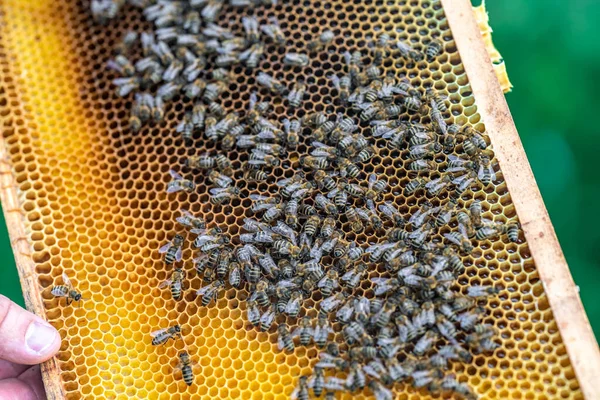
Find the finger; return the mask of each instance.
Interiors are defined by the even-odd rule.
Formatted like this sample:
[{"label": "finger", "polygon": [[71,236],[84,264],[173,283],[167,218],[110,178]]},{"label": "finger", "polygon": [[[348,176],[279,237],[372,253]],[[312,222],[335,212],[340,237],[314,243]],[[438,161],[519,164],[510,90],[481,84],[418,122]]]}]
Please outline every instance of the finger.
[{"label": "finger", "polygon": [[28,383],[17,378],[10,378],[5,380],[0,381],[0,400],[45,400],[45,394],[44,397],[39,397],[34,388],[28,384]]},{"label": "finger", "polygon": [[60,344],[60,337],[56,329],[39,317],[26,311],[14,303],[4,296],[0,295],[0,358],[9,361],[19,364],[38,364],[50,358],[59,350]]},{"label": "finger", "polygon": [[0,360],[0,380],[9,378],[13,378],[17,377],[22,373],[30,367],[27,365],[16,364],[5,360]]},{"label": "finger", "polygon": [[41,373],[41,369],[39,365],[33,365],[17,378],[29,386],[33,391],[36,395],[36,399],[42,400],[42,399],[46,400],[46,395],[45,390],[42,379]]}]

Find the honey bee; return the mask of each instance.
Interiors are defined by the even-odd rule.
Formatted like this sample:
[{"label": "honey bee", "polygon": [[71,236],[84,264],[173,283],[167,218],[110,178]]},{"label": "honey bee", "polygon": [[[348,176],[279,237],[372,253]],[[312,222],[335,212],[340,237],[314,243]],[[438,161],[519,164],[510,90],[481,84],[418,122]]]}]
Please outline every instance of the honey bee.
[{"label": "honey bee", "polygon": [[285,44],[286,40],[285,36],[282,31],[276,18],[272,17],[270,20],[270,24],[261,25],[261,30],[265,35],[271,39],[277,44],[281,46]]},{"label": "honey bee", "polygon": [[292,90],[288,94],[288,101],[291,108],[299,108],[302,104],[304,96],[306,92],[306,85],[302,82],[298,82],[294,84]]},{"label": "honey bee", "polygon": [[250,298],[247,302],[247,317],[249,322],[254,326],[259,326],[261,316],[260,311],[255,300],[250,300]]},{"label": "honey bee", "polygon": [[233,181],[234,180],[230,177],[225,175],[215,170],[214,170],[210,172],[208,176],[208,180],[216,185],[220,188],[226,188],[230,187]]},{"label": "honey bee", "polygon": [[519,238],[519,226],[517,223],[513,222],[512,223],[508,223],[506,227],[506,233],[509,240],[509,241],[514,243],[518,242]]},{"label": "honey bee", "polygon": [[192,228],[192,233],[197,233],[193,230],[200,229],[206,229],[206,222],[200,217],[195,217],[186,209],[182,208],[180,211],[181,215],[174,219],[182,225],[187,227]]},{"label": "honey bee", "polygon": [[[487,143],[483,135],[475,129],[469,125],[465,125],[462,130],[462,133],[468,138],[469,142],[477,148],[484,151],[487,147]],[[477,150],[475,149],[471,149],[467,150],[465,147],[465,151],[470,155],[476,154]],[[463,147],[465,146],[463,141]]]},{"label": "honey bee", "polygon": [[300,53],[289,52],[284,55],[283,63],[286,65],[294,67],[303,67],[308,65],[310,60],[308,56],[308,55]]},{"label": "honey bee", "polygon": [[293,258],[297,258],[300,254],[301,248],[295,245],[289,241],[284,239],[279,239],[281,240],[276,240],[273,244],[273,249],[278,253],[291,256]]},{"label": "honey bee", "polygon": [[263,55],[265,47],[263,43],[255,43],[245,51],[239,54],[238,59],[239,60],[245,63],[247,67],[253,69],[257,67],[259,62]]},{"label": "honey bee", "polygon": [[270,154],[264,153],[255,149],[254,148],[251,154],[248,163],[253,166],[277,166],[280,164],[280,160],[276,157]]},{"label": "honey bee", "polygon": [[355,178],[359,176],[361,172],[359,168],[352,162],[346,158],[340,157],[337,161],[340,171],[340,176],[344,177]]},{"label": "honey bee", "polygon": [[121,40],[114,49],[114,54],[121,54],[125,55],[130,52],[134,44],[138,41],[139,37],[138,33],[130,30],[125,33]]},{"label": "honey bee", "polygon": [[327,297],[331,295],[331,293],[339,287],[338,278],[338,272],[334,269],[329,269],[323,278],[319,281],[317,285],[321,290],[322,295]]},{"label": "honey bee", "polygon": [[177,369],[181,370],[183,379],[185,383],[190,387],[193,383],[194,378],[193,369],[194,366],[199,365],[193,361],[187,351],[182,351],[179,355],[179,362],[176,368]]},{"label": "honey bee", "polygon": [[302,292],[296,291],[292,293],[286,305],[285,310],[285,314],[293,318],[297,317],[300,311],[300,309],[303,299]]},{"label": "honey bee", "polygon": [[330,217],[326,217],[322,222],[320,233],[320,236],[326,238],[331,237],[336,227],[336,220]]},{"label": "honey bee", "polygon": [[159,248],[159,253],[161,254],[165,253],[165,264],[171,264],[175,261],[179,262],[182,258],[182,249],[184,241],[184,237],[180,235],[175,235],[172,241],[166,244]]},{"label": "honey bee", "polygon": [[56,297],[66,297],[66,304],[69,305],[72,301],[79,302],[82,300],[82,296],[79,292],[74,289],[72,284],[66,273],[63,272],[62,275],[63,285],[59,285],[53,286],[51,290],[51,294]]},{"label": "honey bee", "polygon": [[462,251],[469,254],[473,251],[473,246],[469,240],[467,230],[465,226],[459,224],[458,228],[460,228],[458,232],[454,231],[449,233],[445,233],[444,236],[448,241],[457,246]]},{"label": "honey bee", "polygon": [[284,206],[281,204],[276,204],[271,207],[269,207],[262,217],[263,221],[269,223],[275,220],[281,216],[284,212]]},{"label": "honey bee", "polygon": [[425,160],[419,159],[421,160],[416,160],[409,163],[408,168],[409,170],[414,171],[435,171],[437,168],[437,164],[434,162],[429,160]]},{"label": "honey bee", "polygon": [[432,331],[427,331],[416,343],[413,350],[413,353],[418,356],[422,356],[423,355],[430,350],[437,339],[437,334]]},{"label": "honey bee", "polygon": [[172,100],[175,96],[179,94],[182,88],[182,84],[175,82],[167,82],[159,87],[157,90],[157,96],[161,98],[165,102]]},{"label": "honey bee", "polygon": [[454,376],[451,375],[444,377],[441,383],[441,389],[451,391],[456,393],[468,400],[473,400],[478,398],[478,395],[472,391],[472,389],[467,385],[463,383],[459,383]]},{"label": "honey bee", "polygon": [[241,281],[241,273],[240,264],[236,262],[232,262],[228,265],[229,277],[229,281],[230,285],[236,288],[240,287]]},{"label": "honey bee", "polygon": [[376,200],[387,188],[387,182],[383,180],[378,180],[376,174],[371,174],[368,179],[368,189],[364,195],[366,199]]},{"label": "honey bee", "polygon": [[313,338],[315,343],[319,348],[323,348],[327,344],[330,334],[334,333],[333,329],[330,325],[327,315],[323,313],[319,313],[316,325],[313,332]]},{"label": "honey bee", "polygon": [[410,146],[409,149],[409,158],[416,160],[421,159],[429,157],[433,157],[442,150],[442,146],[438,143],[434,142],[433,143],[429,143]]},{"label": "honey bee", "polygon": [[379,36],[375,42],[375,46],[373,62],[374,65],[381,65],[386,54],[387,53],[388,45],[391,39],[388,33],[384,33]]},{"label": "honey bee", "polygon": [[184,270],[180,268],[175,268],[172,274],[170,279],[163,281],[159,286],[161,289],[169,285],[173,299],[178,300],[181,298],[183,288],[183,284],[186,275]]},{"label": "honey bee", "polygon": [[273,306],[269,306],[266,312],[261,316],[260,321],[260,330],[264,332],[269,330],[271,327],[274,321],[275,317],[275,312],[272,307]]},{"label": "honey bee", "polygon": [[[298,381],[298,385],[297,386],[294,390],[291,395],[292,400],[309,400],[309,387],[307,382],[308,378],[307,376],[301,376]],[[292,341],[292,345],[293,347],[293,343]]]},{"label": "honey bee", "polygon": [[206,85],[206,87],[202,96],[202,99],[209,103],[213,102],[226,90],[228,85],[224,82],[212,82]]},{"label": "honey bee", "polygon": [[183,120],[177,125],[176,130],[177,133],[181,133],[184,141],[187,145],[191,145],[193,140],[192,136],[193,134],[194,126],[192,122],[192,113],[186,113]]},{"label": "honey bee", "polygon": [[445,120],[441,110],[439,109],[435,99],[431,99],[429,104],[430,106],[430,115],[431,119],[435,124],[439,130],[442,135],[447,135],[448,133],[447,128],[448,130],[447,124]]},{"label": "honey bee", "polygon": [[320,35],[318,39],[310,41],[307,45],[309,52],[316,52],[320,51],[330,44],[334,38],[334,33],[330,30],[326,30]]},{"label": "honey bee", "polygon": [[217,299],[220,293],[223,289],[225,284],[222,280],[216,280],[208,285],[203,287],[196,292],[197,296],[202,296],[202,306],[209,306],[210,302]]},{"label": "honey bee", "polygon": [[206,107],[201,103],[196,103],[193,108],[192,111],[192,122],[195,128],[199,129],[204,127],[205,120],[206,116]]},{"label": "honey bee", "polygon": [[425,50],[425,54],[427,57],[428,61],[432,61],[439,55],[443,48],[443,44],[439,40],[433,39],[427,46]]},{"label": "honey bee", "polygon": [[312,388],[314,396],[319,397],[322,393],[324,389],[325,385],[325,379],[323,371],[323,368],[319,367],[315,367],[312,374],[310,380],[309,378],[308,384],[309,388]]},{"label": "honey bee", "polygon": [[152,332],[151,334],[152,338],[152,345],[157,346],[162,344],[164,345],[170,339],[176,340],[176,336],[180,336],[178,337],[181,338],[181,329],[179,325],[174,325],[174,326],[167,328],[160,329]]},{"label": "honey bee", "polygon": [[427,88],[425,94],[427,98],[431,101],[432,99],[436,104],[437,108],[442,112],[446,112],[447,110],[446,101],[446,97],[444,96],[439,95],[433,88]]},{"label": "honey bee", "polygon": [[117,54],[115,58],[107,62],[107,68],[117,71],[120,75],[124,76],[129,77],[133,76],[135,74],[136,70],[134,66],[125,55],[121,54]]},{"label": "honey bee", "polygon": [[[311,126],[315,128],[317,128],[327,123],[328,122],[328,118],[327,117],[324,113],[320,112],[313,112],[305,115],[302,119],[302,124]],[[335,126],[331,129],[335,128]]]},{"label": "honey bee", "polygon": [[322,170],[317,170],[314,175],[315,182],[318,188],[322,190],[328,191],[332,191],[336,188],[337,184],[334,178],[338,173],[329,173]]},{"label": "honey bee", "polygon": [[496,181],[496,175],[492,166],[491,161],[488,156],[481,156],[479,163],[479,169],[477,173],[478,178],[482,184],[486,185],[492,181]]},{"label": "honey bee", "polygon": [[[405,220],[397,208],[393,203],[387,201],[378,206],[379,211],[384,215],[393,221],[396,227],[403,227],[405,223]],[[407,190],[405,187],[405,192]],[[408,184],[407,187],[408,189]]]},{"label": "honey bee", "polygon": [[264,181],[268,179],[268,175],[265,171],[252,169],[253,170],[249,170],[244,173],[244,179],[245,179],[250,182],[259,181]]},{"label": "honey bee", "polygon": [[424,57],[422,53],[416,50],[408,44],[404,42],[399,40],[398,42],[397,40],[396,46],[399,50],[401,55],[404,57],[416,62],[421,61]]},{"label": "honey bee", "polygon": [[452,176],[444,174],[438,178],[433,179],[426,183],[424,187],[429,195],[435,197],[439,196],[442,192],[452,181]]},{"label": "honey bee", "polygon": [[253,17],[248,17],[244,16],[241,21],[243,27],[246,34],[246,39],[248,43],[256,43],[259,39],[259,30],[258,32],[259,26],[258,21]]},{"label": "honey bee", "polygon": [[304,226],[303,231],[306,235],[310,237],[314,236],[322,221],[321,217],[320,217],[316,215],[311,215],[307,220]]},{"label": "honey bee", "polygon": [[338,214],[338,210],[335,204],[331,202],[331,201],[321,194],[320,193],[316,195],[315,200],[315,207],[322,210],[327,214],[330,215],[334,215]]},{"label": "honey bee", "polygon": [[284,131],[286,136],[285,138],[285,142],[288,148],[295,148],[299,143],[300,139],[299,137],[301,129],[301,124],[299,120],[295,119],[292,120],[284,119],[283,124]]},{"label": "honey bee", "polygon": [[292,333],[292,338],[300,337],[300,345],[308,346],[312,340],[313,336],[313,329],[311,323],[310,317],[305,316],[300,320],[299,325]]},{"label": "honey bee", "polygon": [[337,91],[340,98],[340,100],[343,105],[347,105],[350,94],[351,85],[351,81],[350,76],[344,74],[341,78],[333,74],[329,76],[329,77]]},{"label": "honey bee", "polygon": [[229,243],[229,237],[222,234],[222,230],[217,227],[207,231],[201,231],[194,241],[193,244],[195,247],[200,249],[203,253],[207,253],[219,250]]},{"label": "honey bee", "polygon": [[194,191],[196,186],[191,180],[185,179],[179,174],[173,170],[169,170],[169,174],[170,174],[173,180],[168,183],[166,191],[168,193],[172,193],[177,192],[182,190],[190,193]]},{"label": "honey bee", "polygon": [[294,342],[292,336],[289,331],[287,324],[281,323],[278,327],[278,336],[277,341],[279,350],[284,350],[289,352],[293,351],[295,347]]}]

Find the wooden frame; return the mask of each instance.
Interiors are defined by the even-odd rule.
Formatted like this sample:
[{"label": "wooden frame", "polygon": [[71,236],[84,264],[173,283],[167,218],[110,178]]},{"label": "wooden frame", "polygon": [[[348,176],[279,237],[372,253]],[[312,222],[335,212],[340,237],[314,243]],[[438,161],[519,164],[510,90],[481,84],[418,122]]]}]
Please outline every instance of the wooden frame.
[{"label": "wooden frame", "polygon": [[450,27],[476,100],[477,107],[489,136],[519,218],[540,278],[583,394],[588,399],[600,399],[600,351],[579,296],[541,196],[488,53],[486,49],[469,0],[441,0]]},{"label": "wooden frame", "polygon": [[[441,0],[448,21],[476,99],[479,112],[489,134],[515,207],[559,329],[582,391],[587,399],[600,399],[600,384],[596,381],[600,374],[600,352],[578,294],[535,181],[502,91],[483,41],[470,4],[469,0]],[[5,144],[0,139],[0,196],[18,270],[27,308],[45,319],[45,313],[40,288],[35,278],[35,263],[32,258],[22,210],[16,189],[18,185],[12,173]],[[42,365],[42,373],[48,398],[52,400],[66,398],[57,361],[52,359]]]}]

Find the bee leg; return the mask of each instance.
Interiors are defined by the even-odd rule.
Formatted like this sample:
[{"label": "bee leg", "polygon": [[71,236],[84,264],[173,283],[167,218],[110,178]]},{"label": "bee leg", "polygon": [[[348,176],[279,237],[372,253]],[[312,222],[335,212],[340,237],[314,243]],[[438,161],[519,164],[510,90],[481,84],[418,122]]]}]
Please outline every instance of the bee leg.
[{"label": "bee leg", "polygon": [[71,299],[68,297],[67,296],[66,302],[67,306],[69,306],[71,302]]}]

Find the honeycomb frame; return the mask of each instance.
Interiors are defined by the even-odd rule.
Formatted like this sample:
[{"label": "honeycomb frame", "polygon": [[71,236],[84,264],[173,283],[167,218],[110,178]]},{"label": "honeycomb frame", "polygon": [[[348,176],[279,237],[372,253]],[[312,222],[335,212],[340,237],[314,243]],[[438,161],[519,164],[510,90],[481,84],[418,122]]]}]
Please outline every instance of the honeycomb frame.
[{"label": "honeycomb frame", "polygon": [[[600,398],[600,389],[595,379],[600,373],[600,355],[593,335],[537,187],[490,61],[469,4],[467,0],[442,0],[443,8],[477,104],[477,110],[485,124],[522,227],[557,326],[581,390],[588,399]],[[10,157],[15,155],[9,151],[5,140],[0,140],[0,195],[19,271],[27,307],[38,314],[47,317],[43,291],[39,284],[37,268],[39,261],[33,257],[38,250],[32,243],[32,231],[28,227],[43,216],[24,204],[30,199],[22,197],[23,180],[19,176],[22,171],[16,171]],[[21,124],[12,121],[13,115],[6,111],[9,107],[18,109],[23,114],[30,112],[26,104],[29,99],[23,98],[18,90],[20,80],[11,78],[11,67],[6,60],[4,42],[0,50],[0,73],[3,77],[0,89],[0,117],[4,139],[15,129],[28,129]],[[49,400],[67,398],[65,386],[73,383],[64,379],[64,368],[56,358],[43,365],[42,370]],[[29,46],[36,44],[32,37]]]}]

